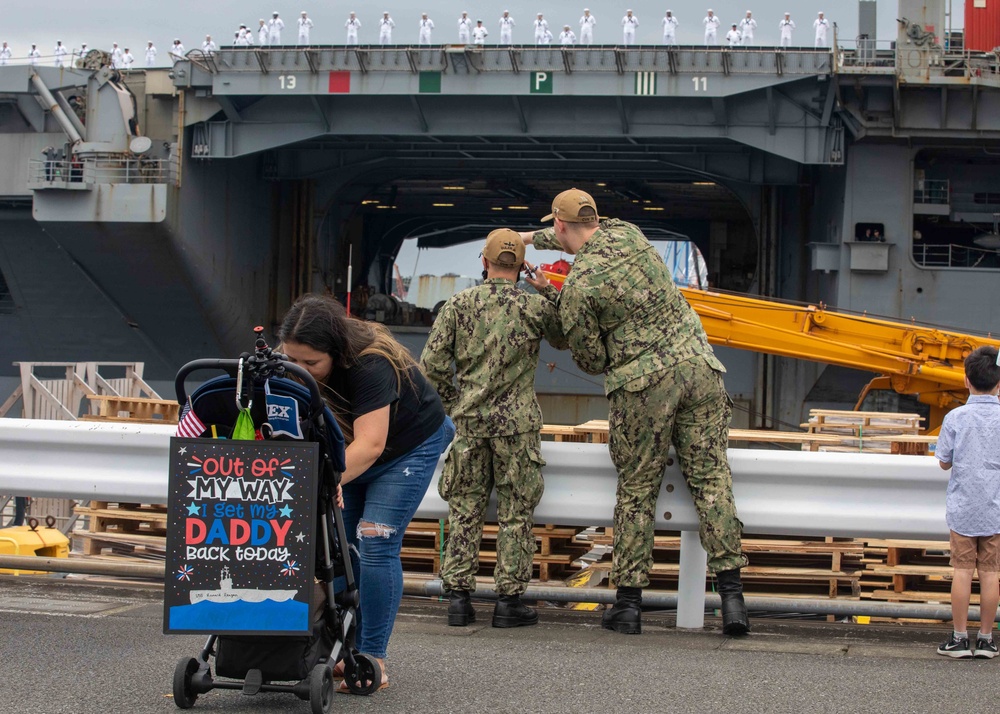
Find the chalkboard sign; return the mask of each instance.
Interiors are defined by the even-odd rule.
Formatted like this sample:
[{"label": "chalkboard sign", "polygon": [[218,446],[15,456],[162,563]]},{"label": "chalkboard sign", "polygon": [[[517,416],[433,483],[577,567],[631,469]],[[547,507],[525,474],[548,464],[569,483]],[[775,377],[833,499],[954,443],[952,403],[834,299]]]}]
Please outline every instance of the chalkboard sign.
[{"label": "chalkboard sign", "polygon": [[299,442],[214,440],[173,438],[170,445],[168,520],[164,605],[164,632],[168,634],[290,634],[310,632],[310,600],[313,592],[317,486],[318,444]]}]

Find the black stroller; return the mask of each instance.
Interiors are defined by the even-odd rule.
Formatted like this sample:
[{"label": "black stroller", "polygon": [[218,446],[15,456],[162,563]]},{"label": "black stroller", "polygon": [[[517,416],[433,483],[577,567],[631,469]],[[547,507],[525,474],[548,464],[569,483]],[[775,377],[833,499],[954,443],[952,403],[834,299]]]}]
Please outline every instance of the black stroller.
[{"label": "black stroller", "polygon": [[[358,598],[342,516],[336,501],[336,491],[344,468],[344,439],[330,410],[324,406],[316,381],[305,371],[268,347],[263,337],[263,328],[257,327],[255,351],[236,360],[204,359],[185,364],[176,375],[175,387],[179,404],[188,403],[184,382],[193,371],[212,370],[228,373],[205,383],[191,395],[191,406],[202,423],[232,429],[238,415],[238,399],[242,405],[251,404],[255,424],[267,424],[264,385],[268,378],[270,392],[296,399],[307,418],[300,420],[303,438],[320,444],[320,480],[316,522],[318,526],[315,573],[317,580],[310,619],[311,634],[296,636],[210,636],[198,657],[183,657],[176,666],[173,681],[173,700],[180,709],[192,708],[198,696],[214,689],[241,690],[246,696],[264,692],[289,692],[309,702],[314,714],[327,714],[334,694],[334,666],[342,661],[345,683],[352,693],[368,695],[379,687],[383,673],[376,659],[354,651]],[[339,593],[334,591],[334,578],[342,577],[347,584]],[[213,678],[209,657],[214,657],[215,674],[222,679]]]}]

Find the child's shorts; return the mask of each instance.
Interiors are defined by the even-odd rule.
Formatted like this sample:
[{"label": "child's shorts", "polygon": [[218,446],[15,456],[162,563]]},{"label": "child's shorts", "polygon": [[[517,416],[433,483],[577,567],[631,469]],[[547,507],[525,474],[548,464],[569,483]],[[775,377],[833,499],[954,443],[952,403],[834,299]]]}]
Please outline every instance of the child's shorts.
[{"label": "child's shorts", "polygon": [[991,536],[966,536],[950,531],[950,547],[951,551],[950,564],[953,568],[964,569],[970,569],[977,568],[981,571],[990,572],[997,572],[1000,568],[1000,534]]}]

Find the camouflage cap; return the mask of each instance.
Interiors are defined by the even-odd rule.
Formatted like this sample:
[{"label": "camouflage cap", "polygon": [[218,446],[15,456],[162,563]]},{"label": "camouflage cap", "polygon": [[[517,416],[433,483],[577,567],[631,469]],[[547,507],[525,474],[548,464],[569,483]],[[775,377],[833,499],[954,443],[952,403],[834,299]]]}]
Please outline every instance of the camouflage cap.
[{"label": "camouflage cap", "polygon": [[[540,220],[545,222],[557,217],[563,221],[573,223],[585,223],[596,222],[600,220],[594,199],[591,195],[581,190],[574,188],[563,192],[556,196],[552,204],[552,212]],[[593,210],[593,215],[588,210],[583,216],[579,215],[584,207],[588,207]]]},{"label": "camouflage cap", "polygon": [[[525,245],[519,234],[510,229],[504,228],[492,231],[488,236],[482,254],[490,263],[507,268],[519,268],[524,263]],[[509,253],[513,255],[513,260],[500,260],[503,255]]]}]

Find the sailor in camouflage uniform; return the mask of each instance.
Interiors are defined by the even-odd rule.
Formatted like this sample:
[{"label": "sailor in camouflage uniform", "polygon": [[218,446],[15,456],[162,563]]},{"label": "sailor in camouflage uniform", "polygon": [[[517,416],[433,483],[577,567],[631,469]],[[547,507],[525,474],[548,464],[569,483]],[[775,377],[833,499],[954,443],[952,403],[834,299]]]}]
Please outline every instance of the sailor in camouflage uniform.
[{"label": "sailor in camouflage uniform", "polygon": [[464,626],[476,619],[471,601],[484,522],[491,492],[496,487],[499,521],[495,577],[498,596],[492,623],[494,627],[512,627],[536,624],[537,613],[520,601],[531,575],[534,550],[533,512],[543,493],[540,445],[541,412],[533,388],[542,337],[559,349],[566,349],[556,305],[559,293],[541,274],[527,279],[540,293],[535,296],[516,287],[524,260],[525,245],[517,233],[506,228],[491,232],[482,252],[485,282],[451,297],[443,306],[433,326],[421,358],[422,366],[456,425],[456,438],[448,455],[439,486],[439,495],[449,503],[449,532],[441,573],[445,589],[450,592],[449,625]]},{"label": "sailor in camouflage uniform", "polygon": [[554,219],[554,228],[520,234],[527,244],[577,255],[559,298],[559,314],[576,364],[588,374],[604,374],[610,410],[610,454],[619,474],[615,511],[612,580],[618,588],[616,605],[604,613],[603,626],[623,633],[641,632],[641,589],[648,586],[651,567],[656,503],[672,443],[699,515],[701,543],[709,555],[709,571],[717,575],[725,634],[747,634],[749,628],[739,571],[747,562],[741,550],[742,523],[737,518],[727,451],[731,404],[723,383],[724,368],[713,353],[699,319],[674,284],[665,262],[637,227],[621,220],[599,218],[592,196],[575,188],[557,196],[545,221]]}]

